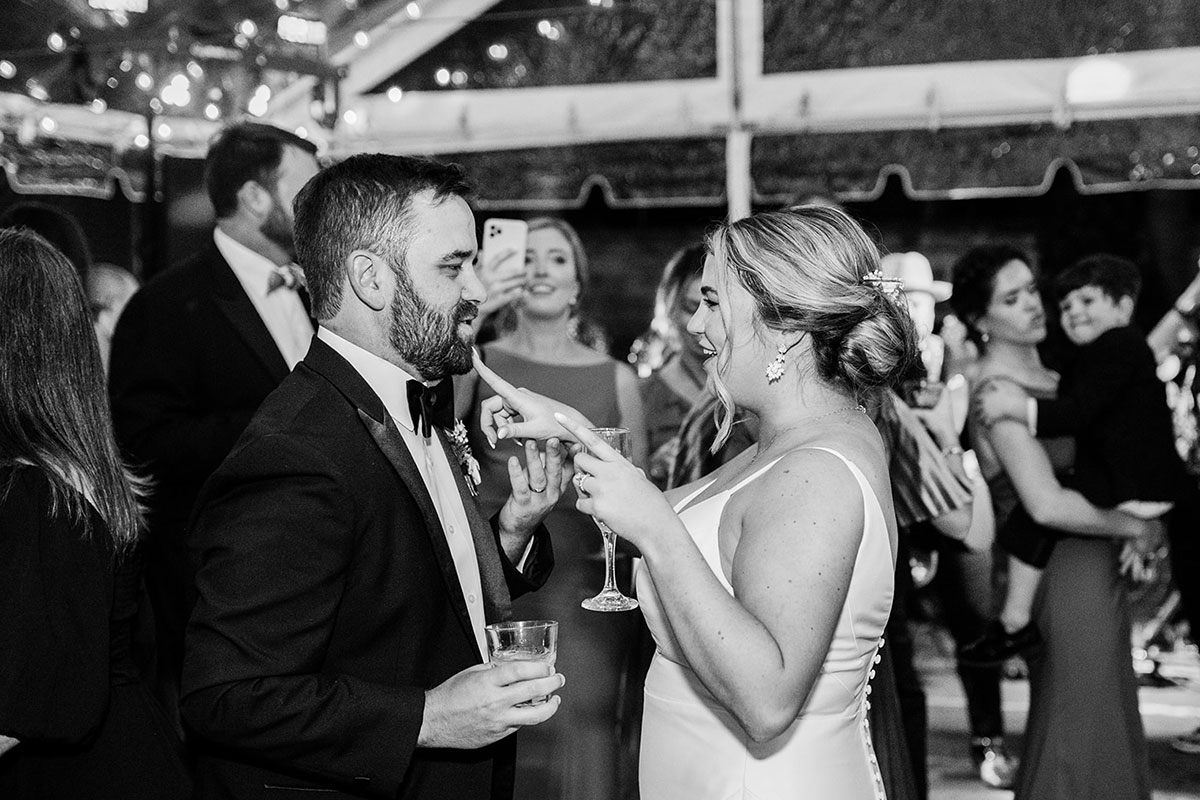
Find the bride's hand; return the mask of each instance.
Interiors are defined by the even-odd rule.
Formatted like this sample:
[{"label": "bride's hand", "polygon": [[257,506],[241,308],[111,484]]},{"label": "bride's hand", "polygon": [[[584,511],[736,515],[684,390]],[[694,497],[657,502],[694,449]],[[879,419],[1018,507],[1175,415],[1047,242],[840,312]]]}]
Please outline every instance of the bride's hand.
[{"label": "bride's hand", "polygon": [[526,389],[513,386],[487,366],[476,351],[473,355],[473,363],[480,378],[498,394],[481,402],[480,421],[481,428],[490,445],[494,447],[497,441],[503,439],[527,439],[544,440],[552,438],[565,439],[562,428],[553,416],[558,413],[576,421],[584,427],[591,427],[590,421],[574,408]]},{"label": "bride's hand", "polygon": [[649,545],[671,526],[680,524],[671,506],[659,490],[645,477],[644,473],[605,442],[590,431],[589,427],[563,415],[556,415],[559,423],[580,445],[575,455],[575,485],[578,496],[576,509],[603,522],[618,535],[632,543],[645,553]]}]

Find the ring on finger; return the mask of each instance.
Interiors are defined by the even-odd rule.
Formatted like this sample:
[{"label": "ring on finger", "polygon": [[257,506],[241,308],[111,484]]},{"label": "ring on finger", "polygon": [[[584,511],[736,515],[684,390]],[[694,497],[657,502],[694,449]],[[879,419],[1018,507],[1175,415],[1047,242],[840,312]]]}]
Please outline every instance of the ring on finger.
[{"label": "ring on finger", "polygon": [[573,480],[577,491],[580,495],[589,496],[583,485],[584,479],[589,477],[587,473],[577,472],[574,477]]},{"label": "ring on finger", "polygon": [[535,488],[531,485],[529,486],[529,490],[534,493],[544,493],[548,487],[544,486],[540,488]]}]

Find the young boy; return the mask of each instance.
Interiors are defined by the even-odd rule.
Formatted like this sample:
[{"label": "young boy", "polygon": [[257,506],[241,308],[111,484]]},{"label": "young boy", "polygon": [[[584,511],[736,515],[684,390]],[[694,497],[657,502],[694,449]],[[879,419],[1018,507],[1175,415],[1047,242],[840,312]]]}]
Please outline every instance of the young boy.
[{"label": "young boy", "polygon": [[[980,391],[978,410],[985,425],[1002,418],[1024,419],[1039,436],[1074,435],[1076,442],[1075,470],[1070,485],[1096,506],[1117,509],[1148,520],[1170,511],[1182,465],[1175,450],[1172,425],[1163,385],[1156,375],[1154,357],[1141,332],[1130,324],[1141,282],[1133,263],[1107,254],[1084,258],[1062,272],[1055,282],[1063,330],[1076,347],[1061,379],[1056,400],[1032,400],[1013,382],[998,382]],[[1035,523],[1020,506],[996,537],[1010,554],[1007,593],[998,626],[959,653],[964,663],[996,664],[1041,640],[1031,619],[1034,596],[1054,542],[1055,535]]]}]

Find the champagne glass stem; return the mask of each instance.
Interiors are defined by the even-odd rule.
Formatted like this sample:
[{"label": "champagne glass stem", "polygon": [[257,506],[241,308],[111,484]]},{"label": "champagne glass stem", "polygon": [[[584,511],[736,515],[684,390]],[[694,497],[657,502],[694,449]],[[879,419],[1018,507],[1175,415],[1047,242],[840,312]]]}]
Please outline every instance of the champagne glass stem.
[{"label": "champagne glass stem", "polygon": [[601,529],[603,537],[605,561],[605,577],[604,592],[618,592],[615,571],[615,557],[616,535],[613,531],[606,526],[601,525]]}]

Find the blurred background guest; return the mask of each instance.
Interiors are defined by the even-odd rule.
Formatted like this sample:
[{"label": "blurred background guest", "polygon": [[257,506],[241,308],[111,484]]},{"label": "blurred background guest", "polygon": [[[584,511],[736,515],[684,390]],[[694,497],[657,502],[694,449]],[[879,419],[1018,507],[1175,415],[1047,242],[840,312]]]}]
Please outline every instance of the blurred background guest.
[{"label": "blurred background guest", "polygon": [[260,404],[305,354],[314,330],[296,272],[288,266],[294,258],[292,199],[318,168],[315,144],[265,123],[238,123],[223,130],[211,144],[205,161],[205,183],[218,220],[208,245],[179,265],[155,275],[131,300],[122,314],[113,336],[109,379],[116,433],[126,454],[152,478],[153,491],[148,499],[146,584],[155,619],[157,665],[156,684],[169,711],[176,716],[184,631],[194,591],[184,529],[202,484],[226,456]]},{"label": "blurred background guest", "polygon": [[173,729],[142,683],[129,651],[140,575],[136,547],[141,518],[135,482],[122,464],[112,431],[102,369],[83,286],[75,267],[43,238],[28,230],[0,230],[0,341],[23,344],[0,348],[0,587],[0,796],[7,800],[73,798],[170,800],[191,795]]},{"label": "blurred background guest", "polygon": [[136,277],[125,268],[109,263],[96,263],[87,271],[86,288],[103,366],[107,375],[111,351],[112,339],[117,322],[126,305],[141,284]]},{"label": "blurred background guest", "polygon": [[[623,758],[618,733],[628,663],[636,638],[635,615],[595,613],[581,609],[580,601],[597,593],[604,583],[601,534],[592,521],[575,509],[576,495],[572,486],[544,522],[554,538],[555,575],[541,590],[514,601],[514,618],[559,620],[561,633],[556,667],[568,678],[560,711],[548,722],[521,732],[515,795],[520,800],[614,800],[634,785],[633,765]],[[597,426],[619,426],[631,429],[634,463],[645,464],[646,451],[645,424],[635,371],[596,348],[596,329],[581,316],[588,279],[587,257],[576,231],[562,219],[539,218],[529,221],[524,289],[515,302],[500,311],[499,338],[480,349],[486,364],[512,383],[573,405]],[[483,479],[478,494],[485,517],[495,513],[507,499],[509,484],[507,458],[524,456],[521,446],[506,440],[491,448],[475,424],[470,424],[471,446],[481,464]],[[496,393],[472,374],[458,388],[459,415],[473,421],[479,418],[479,403]],[[623,555],[618,560],[618,583],[628,588],[629,558]]]},{"label": "blurred background guest", "polygon": [[[935,279],[929,260],[919,252],[891,253],[881,258],[881,272],[903,295],[919,336],[920,361],[883,406],[877,420],[892,452],[892,485],[900,534],[896,600],[888,627],[908,742],[921,797],[926,787],[926,700],[915,671],[908,623],[914,588],[909,555],[922,550],[936,552],[936,569],[927,577],[940,603],[943,620],[958,646],[975,640],[994,617],[992,582],[994,520],[987,485],[975,466],[974,454],[965,452],[960,441],[968,403],[966,380],[958,373],[947,373],[947,368],[963,368],[962,360],[947,360],[947,343],[935,332],[936,305],[952,298],[951,283]],[[992,788],[1009,788],[1015,776],[1017,762],[1006,749],[1001,701],[1001,672],[999,667],[972,667],[956,659],[956,669],[965,694],[970,737],[968,752],[981,781]]]},{"label": "blurred background guest", "polygon": [[635,341],[629,357],[642,378],[641,391],[646,420],[649,458],[648,477],[660,488],[666,488],[671,466],[679,450],[679,428],[685,416],[705,389],[704,355],[697,338],[686,332],[686,325],[700,304],[700,280],[704,254],[703,245],[698,244],[679,249],[667,263],[656,291],[653,317],[649,331]]},{"label": "blurred background guest", "polygon": [[[1150,796],[1147,752],[1130,652],[1131,630],[1128,595],[1118,572],[1117,543],[1159,531],[1155,523],[1091,505],[1077,492],[1063,489],[1056,476],[1072,467],[1075,442],[1069,437],[1035,441],[1024,422],[1002,420],[987,428],[973,423],[969,432],[992,495],[999,530],[1019,505],[1039,524],[1063,534],[1052,551],[1035,602],[1035,618],[1045,644],[1030,659],[1030,709],[1014,791],[1017,800],[1088,798],[1147,800]],[[1030,260],[1016,248],[1001,244],[976,247],[964,254],[953,268],[954,307],[982,354],[974,393],[990,379],[1002,378],[1016,382],[1034,397],[1054,397],[1060,376],[1043,365],[1037,348],[1047,335],[1046,317]]]}]

